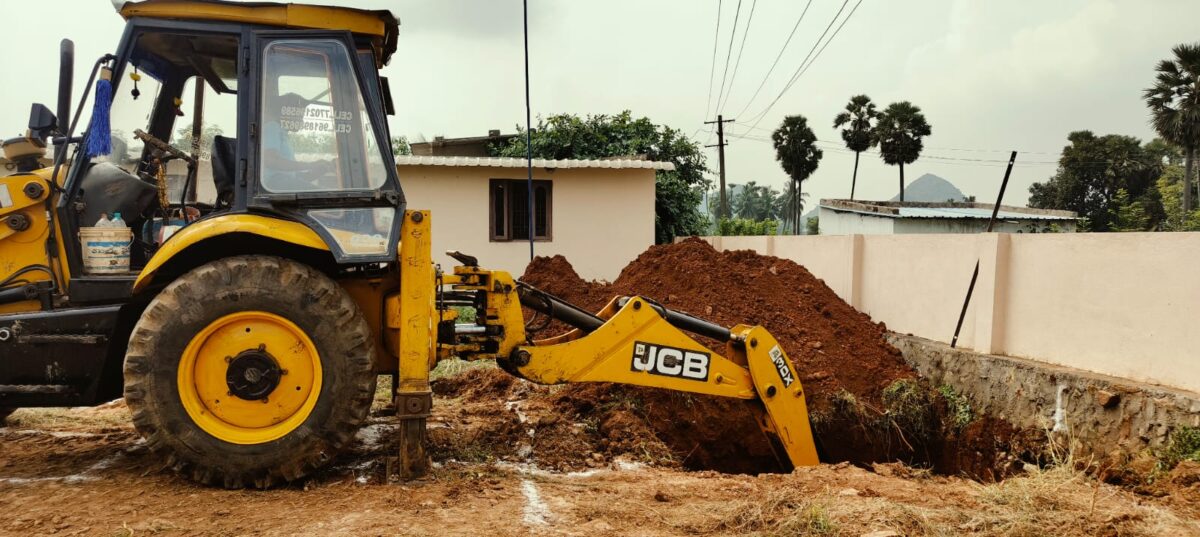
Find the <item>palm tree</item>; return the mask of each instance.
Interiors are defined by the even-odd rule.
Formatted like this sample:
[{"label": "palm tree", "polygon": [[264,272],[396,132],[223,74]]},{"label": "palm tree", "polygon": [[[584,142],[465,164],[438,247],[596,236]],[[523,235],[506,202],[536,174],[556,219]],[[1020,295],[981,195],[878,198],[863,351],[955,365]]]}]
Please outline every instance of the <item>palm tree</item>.
[{"label": "palm tree", "polygon": [[855,152],[855,161],[850,199],[854,201],[857,171],[859,163],[860,153],[873,147],[876,143],[872,135],[873,127],[872,123],[879,115],[873,102],[865,95],[858,95],[851,98],[844,111],[838,114],[834,119],[833,128],[840,128],[848,124],[848,128],[842,130],[841,135],[848,149]]},{"label": "palm tree", "polygon": [[816,138],[803,115],[786,116],[782,123],[771,135],[776,154],[776,158],[793,183],[796,194],[792,196],[791,219],[794,234],[800,234],[800,226],[802,181],[807,179],[818,167],[823,152],[815,146]]},{"label": "palm tree", "polygon": [[1151,112],[1152,123],[1157,132],[1166,140],[1185,149],[1185,170],[1182,203],[1185,214],[1192,209],[1192,169],[1197,143],[1200,139],[1200,44],[1179,44],[1172,49],[1175,58],[1160,61],[1156,68],[1157,73],[1155,85],[1144,90],[1144,98]]},{"label": "palm tree", "polygon": [[[798,214],[802,217],[805,207],[805,199],[809,197],[809,193],[805,192],[801,193],[798,202],[796,198],[796,187],[798,182],[792,181],[788,181],[786,188],[776,199],[774,203],[774,212],[782,222],[782,229],[794,228],[799,226],[798,218],[794,215]],[[800,205],[797,210],[795,205]]]},{"label": "palm tree", "polygon": [[916,161],[923,149],[922,138],[931,134],[931,128],[919,108],[907,101],[890,104],[879,116],[874,132],[874,138],[880,147],[881,157],[887,165],[899,165],[900,202],[904,202],[904,165]]},{"label": "palm tree", "polygon": [[733,210],[735,215],[740,218],[760,221],[775,218],[775,200],[779,193],[767,185],[759,185],[754,181],[748,181],[741,189],[738,194],[733,200]]}]

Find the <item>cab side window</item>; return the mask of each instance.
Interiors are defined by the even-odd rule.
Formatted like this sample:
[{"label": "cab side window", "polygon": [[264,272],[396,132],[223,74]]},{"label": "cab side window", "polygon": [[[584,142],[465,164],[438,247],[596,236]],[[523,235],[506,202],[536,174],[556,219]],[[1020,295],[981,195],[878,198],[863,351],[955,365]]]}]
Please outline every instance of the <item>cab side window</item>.
[{"label": "cab side window", "polygon": [[263,53],[262,69],[261,126],[259,139],[260,175],[263,189],[274,193],[331,191],[380,188],[387,176],[381,149],[372,131],[349,51],[339,40],[280,40],[269,43]]}]

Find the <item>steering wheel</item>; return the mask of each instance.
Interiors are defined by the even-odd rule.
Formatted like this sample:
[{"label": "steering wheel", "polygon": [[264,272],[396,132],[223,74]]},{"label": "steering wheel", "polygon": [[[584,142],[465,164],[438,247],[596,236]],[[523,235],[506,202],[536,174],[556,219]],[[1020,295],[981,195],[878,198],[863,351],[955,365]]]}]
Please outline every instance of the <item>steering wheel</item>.
[{"label": "steering wheel", "polygon": [[140,129],[134,130],[134,136],[157,149],[169,155],[173,158],[183,160],[190,165],[195,164],[195,159],[186,153],[180,150],[158,138]]}]

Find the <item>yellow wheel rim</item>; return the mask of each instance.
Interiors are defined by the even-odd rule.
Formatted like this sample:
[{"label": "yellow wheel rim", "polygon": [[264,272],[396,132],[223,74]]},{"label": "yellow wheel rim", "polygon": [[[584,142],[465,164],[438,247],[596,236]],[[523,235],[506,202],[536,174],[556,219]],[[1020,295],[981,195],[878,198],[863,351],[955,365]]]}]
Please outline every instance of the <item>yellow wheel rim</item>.
[{"label": "yellow wheel rim", "polygon": [[189,342],[182,355],[178,370],[178,389],[183,406],[192,420],[205,431],[218,439],[237,444],[260,444],[281,438],[301,425],[312,412],[320,393],[322,378],[321,363],[316,347],[302,329],[282,316],[260,311],[247,311],[227,315],[209,324]]}]

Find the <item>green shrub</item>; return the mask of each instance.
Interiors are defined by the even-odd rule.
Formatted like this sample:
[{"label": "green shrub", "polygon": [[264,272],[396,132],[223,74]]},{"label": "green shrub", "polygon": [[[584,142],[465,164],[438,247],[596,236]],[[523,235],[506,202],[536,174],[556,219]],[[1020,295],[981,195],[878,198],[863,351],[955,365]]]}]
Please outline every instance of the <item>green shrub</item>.
[{"label": "green shrub", "polygon": [[774,220],[766,220],[758,221],[749,219],[737,218],[731,219],[722,219],[718,221],[717,228],[718,235],[723,236],[750,236],[775,235],[778,227],[778,221]]},{"label": "green shrub", "polygon": [[972,407],[968,399],[961,394],[958,394],[952,386],[946,385],[938,386],[938,391],[946,401],[948,409],[948,414],[954,427],[960,431],[975,419]]},{"label": "green shrub", "polygon": [[1172,431],[1168,447],[1160,456],[1163,469],[1168,470],[1173,468],[1184,460],[1200,461],[1200,427],[1180,426]]}]

